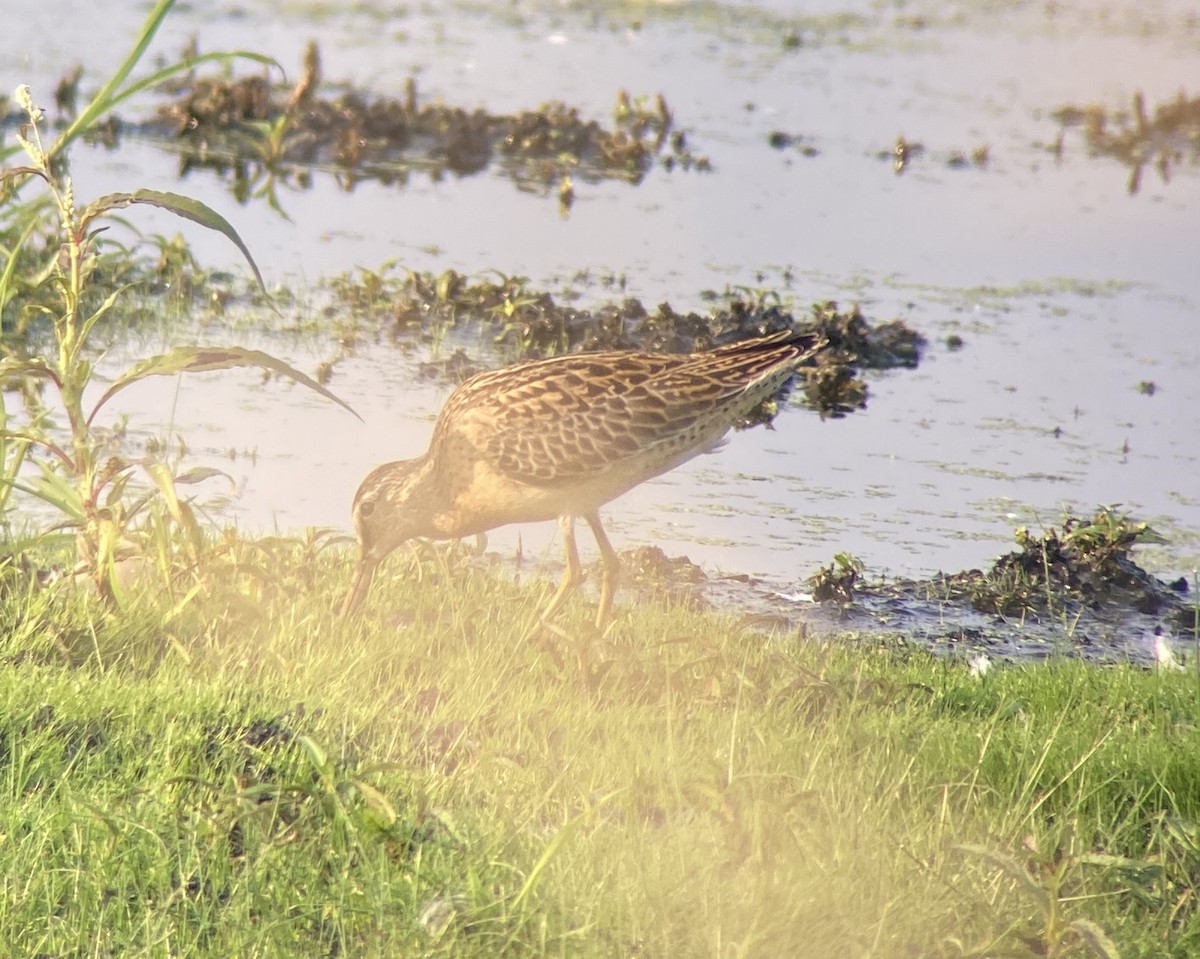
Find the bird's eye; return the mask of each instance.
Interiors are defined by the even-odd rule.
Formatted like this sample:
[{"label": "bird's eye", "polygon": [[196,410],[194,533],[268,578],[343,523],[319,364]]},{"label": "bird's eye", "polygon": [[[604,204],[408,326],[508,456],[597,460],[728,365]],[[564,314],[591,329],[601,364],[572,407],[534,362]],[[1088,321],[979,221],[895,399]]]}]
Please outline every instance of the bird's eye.
[{"label": "bird's eye", "polygon": [[363,518],[369,518],[374,511],[376,504],[374,500],[364,500],[359,507],[359,515]]}]

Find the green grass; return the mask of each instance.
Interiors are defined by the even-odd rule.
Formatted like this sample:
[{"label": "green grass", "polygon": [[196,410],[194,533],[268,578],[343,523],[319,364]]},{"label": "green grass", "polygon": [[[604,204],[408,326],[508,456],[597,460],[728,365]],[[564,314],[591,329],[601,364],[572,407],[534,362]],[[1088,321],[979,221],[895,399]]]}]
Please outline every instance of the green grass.
[{"label": "green grass", "polygon": [[[606,639],[590,644],[586,677],[567,638],[523,639],[547,584],[522,587],[444,556],[392,562],[361,620],[343,624],[330,613],[350,573],[344,555],[274,549],[271,566],[182,605],[148,597],[119,615],[84,597],[11,589],[0,606],[0,876],[0,938],[18,956],[992,956],[1100,954],[1113,943],[1123,956],[1192,956],[1200,946],[1195,909],[1200,864],[1200,681],[1195,674],[1064,663],[994,669],[985,676],[907,648],[763,637],[728,618],[649,606],[626,607]],[[563,632],[582,636],[589,614],[583,602],[569,605]]]}]

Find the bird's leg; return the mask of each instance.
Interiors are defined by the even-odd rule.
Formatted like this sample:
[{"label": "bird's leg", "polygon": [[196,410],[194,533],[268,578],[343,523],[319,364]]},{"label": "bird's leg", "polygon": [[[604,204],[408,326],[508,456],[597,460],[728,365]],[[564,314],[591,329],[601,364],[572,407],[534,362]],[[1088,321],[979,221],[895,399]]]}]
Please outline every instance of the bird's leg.
[{"label": "bird's leg", "polygon": [[560,526],[563,536],[566,565],[559,586],[541,615],[540,619],[543,624],[560,609],[566,599],[582,582],[583,572],[579,558],[574,533],[574,517],[565,515],[560,518]]},{"label": "bird's leg", "polygon": [[585,516],[601,552],[603,567],[600,598],[596,621],[596,631],[603,631],[609,617],[618,583],[620,568],[620,561],[605,532],[598,513],[593,511]]}]

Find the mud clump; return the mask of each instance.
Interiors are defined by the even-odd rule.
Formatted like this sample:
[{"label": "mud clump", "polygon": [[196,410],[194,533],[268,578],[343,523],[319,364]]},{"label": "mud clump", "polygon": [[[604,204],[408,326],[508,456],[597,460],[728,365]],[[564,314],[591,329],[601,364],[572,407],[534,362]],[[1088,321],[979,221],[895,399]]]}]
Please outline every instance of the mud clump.
[{"label": "mud clump", "polygon": [[1183,578],[1167,583],[1146,572],[1130,555],[1138,544],[1164,542],[1146,523],[1137,522],[1109,507],[1100,507],[1090,519],[1064,515],[1060,526],[1035,535],[1023,528],[1016,530],[1017,549],[998,558],[990,567],[921,579],[862,578],[863,564],[843,553],[807,580],[820,607],[805,617],[810,627],[824,623],[840,631],[851,629],[865,636],[887,635],[889,642],[914,643],[942,655],[960,658],[979,652],[1013,661],[1041,660],[1056,655],[1076,656],[1093,662],[1161,662],[1159,644],[1169,649],[1172,637],[1194,637],[1199,609]]},{"label": "mud clump", "polygon": [[1017,530],[1016,539],[1019,549],[999,558],[989,572],[969,571],[947,579],[952,592],[967,598],[977,611],[1007,615],[1023,612],[1044,612],[1053,607],[1063,608],[1064,599],[1082,603],[1096,609],[1108,604],[1125,606],[1148,615],[1160,614],[1179,602],[1178,591],[1145,572],[1130,556],[1131,549],[1139,542],[1163,542],[1146,523],[1137,523],[1106,508],[1100,508],[1089,521],[1067,516],[1060,530],[1049,528],[1040,536],[1033,536],[1024,528]]},{"label": "mud clump", "polygon": [[1050,527],[1037,537],[1022,527],[1015,532],[1018,549],[998,558],[989,570],[969,570],[922,583],[898,580],[886,589],[890,595],[937,596],[943,603],[963,603],[980,614],[1054,620],[1066,611],[1083,609],[1095,614],[1129,612],[1167,618],[1183,629],[1191,627],[1195,611],[1183,598],[1187,591],[1186,581],[1163,582],[1139,567],[1130,554],[1138,543],[1163,543],[1162,539],[1147,523],[1137,522],[1106,507],[1100,507],[1089,520],[1067,515],[1058,529]]},{"label": "mud clump", "polygon": [[670,557],[660,547],[644,546],[621,553],[622,574],[629,583],[638,589],[641,595],[660,601],[665,601],[695,609],[713,609],[712,605],[703,597],[703,589],[708,583],[708,577],[701,568],[685,556]]},{"label": "mud clump", "polygon": [[849,604],[853,600],[857,583],[864,570],[864,563],[847,553],[837,553],[830,565],[819,570],[809,580],[814,601],[820,603]]}]

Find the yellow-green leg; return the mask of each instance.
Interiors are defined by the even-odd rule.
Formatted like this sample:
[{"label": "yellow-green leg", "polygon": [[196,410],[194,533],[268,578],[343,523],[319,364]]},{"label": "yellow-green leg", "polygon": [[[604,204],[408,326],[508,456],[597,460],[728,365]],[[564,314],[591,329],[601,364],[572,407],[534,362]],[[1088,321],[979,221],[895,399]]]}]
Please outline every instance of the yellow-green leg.
[{"label": "yellow-green leg", "polygon": [[593,512],[584,516],[593,533],[601,553],[603,568],[599,606],[596,619],[596,630],[602,632],[610,616],[615,594],[618,584],[620,569],[620,561],[603,528],[598,512]]}]

